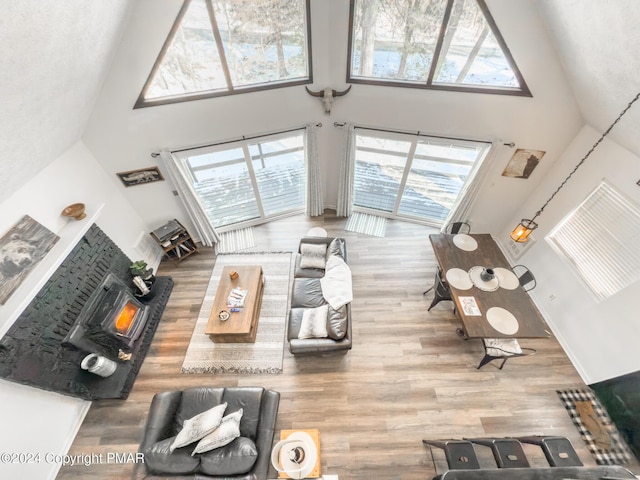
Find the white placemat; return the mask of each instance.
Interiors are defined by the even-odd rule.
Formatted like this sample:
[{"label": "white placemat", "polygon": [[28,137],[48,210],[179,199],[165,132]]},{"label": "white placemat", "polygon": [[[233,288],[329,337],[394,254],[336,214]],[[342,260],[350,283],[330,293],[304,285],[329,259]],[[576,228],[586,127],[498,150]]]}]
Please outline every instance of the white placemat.
[{"label": "white placemat", "polygon": [[486,291],[496,291],[499,287],[499,280],[497,276],[492,279],[488,281],[482,280],[480,276],[482,272],[485,267],[479,266],[474,266],[469,270],[468,274],[473,285],[481,290]]},{"label": "white placemat", "polygon": [[518,277],[510,270],[505,268],[497,267],[493,269],[495,273],[498,278],[500,287],[510,290],[514,290],[520,285]]},{"label": "white placemat", "polygon": [[486,316],[488,323],[497,331],[506,335],[513,335],[518,331],[519,327],[518,321],[511,312],[501,307],[492,307],[487,310]]},{"label": "white placemat", "polygon": [[468,235],[464,234],[458,234],[453,237],[453,243],[459,248],[466,251],[473,251],[477,249],[478,245],[476,240],[472,237]]},{"label": "white placemat", "polygon": [[445,277],[448,283],[453,287],[459,290],[466,290],[471,289],[473,285],[470,278],[468,273],[462,269],[458,268],[452,268],[446,271]]}]

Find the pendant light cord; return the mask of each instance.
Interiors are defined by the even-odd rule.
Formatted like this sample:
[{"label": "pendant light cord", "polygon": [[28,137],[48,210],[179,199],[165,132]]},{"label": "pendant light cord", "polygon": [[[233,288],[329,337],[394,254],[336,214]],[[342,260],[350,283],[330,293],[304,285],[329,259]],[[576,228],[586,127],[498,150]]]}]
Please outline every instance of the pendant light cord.
[{"label": "pendant light cord", "polygon": [[550,202],[580,167],[620,120],[631,107],[640,97],[640,91],[627,105],[614,121],[594,144],[591,148],[558,187],[544,204],[536,213],[532,220],[535,220],[543,211]]}]

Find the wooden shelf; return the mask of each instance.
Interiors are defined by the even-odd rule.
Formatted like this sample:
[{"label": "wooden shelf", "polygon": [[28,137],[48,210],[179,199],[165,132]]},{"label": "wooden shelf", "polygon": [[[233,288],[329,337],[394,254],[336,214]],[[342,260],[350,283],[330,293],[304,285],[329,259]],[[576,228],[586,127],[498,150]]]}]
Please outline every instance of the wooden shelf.
[{"label": "wooden shelf", "polygon": [[153,238],[163,250],[164,254],[163,258],[167,258],[176,262],[180,262],[194,253],[199,253],[198,248],[191,236],[186,229],[178,220],[174,219],[166,224],[151,232],[150,234]]}]

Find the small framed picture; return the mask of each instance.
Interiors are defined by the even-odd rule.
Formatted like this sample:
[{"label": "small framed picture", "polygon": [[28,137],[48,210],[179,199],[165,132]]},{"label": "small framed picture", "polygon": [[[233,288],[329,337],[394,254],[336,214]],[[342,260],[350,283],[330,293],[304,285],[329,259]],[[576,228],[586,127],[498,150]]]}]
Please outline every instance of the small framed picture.
[{"label": "small framed picture", "polygon": [[502,176],[517,178],[528,179],[531,174],[538,164],[539,162],[546,152],[526,149],[517,149],[509,162],[503,171]]},{"label": "small framed picture", "polygon": [[150,167],[148,168],[116,173],[126,188],[127,187],[133,186],[165,180],[164,179],[158,167]]}]

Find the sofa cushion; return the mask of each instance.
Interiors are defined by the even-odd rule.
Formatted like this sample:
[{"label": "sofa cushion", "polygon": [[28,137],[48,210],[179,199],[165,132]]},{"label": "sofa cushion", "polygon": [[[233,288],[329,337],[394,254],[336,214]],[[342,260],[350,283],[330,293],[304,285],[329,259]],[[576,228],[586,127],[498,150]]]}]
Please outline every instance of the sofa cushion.
[{"label": "sofa cushion", "polygon": [[348,324],[347,307],[343,306],[339,309],[336,310],[329,306],[326,324],[328,337],[335,340],[340,340],[344,338],[347,332]]},{"label": "sofa cushion", "polygon": [[292,308],[289,313],[288,325],[287,334],[288,340],[294,339],[298,339],[299,332],[303,314],[305,310],[304,308]]},{"label": "sofa cushion", "polygon": [[191,456],[192,447],[182,447],[171,451],[171,446],[176,437],[171,437],[154,444],[143,451],[145,464],[148,470],[155,473],[184,474],[188,474],[196,472],[200,465],[200,458]]},{"label": "sofa cushion", "polygon": [[321,283],[319,278],[295,278],[293,285],[292,301],[291,308],[312,308],[321,306],[326,304],[322,291]]},{"label": "sofa cushion", "polygon": [[346,255],[345,240],[342,238],[334,238],[329,244],[327,248],[326,254],[327,260],[331,256],[338,256],[346,260]]},{"label": "sofa cushion", "polygon": [[300,248],[301,257],[300,268],[310,268],[325,269],[326,255],[327,245],[323,243],[318,244],[308,243],[301,243]]},{"label": "sofa cushion", "polygon": [[222,403],[199,414],[185,421],[182,428],[171,445],[170,450],[172,451],[177,448],[183,447],[201,439],[215,430],[220,424],[228,404]]},{"label": "sofa cushion", "polygon": [[227,412],[233,412],[242,408],[243,412],[240,424],[240,435],[255,440],[258,434],[260,425],[260,415],[262,406],[264,391],[264,387],[230,387],[225,389],[224,401],[228,403]]},{"label": "sofa cushion", "polygon": [[209,451],[231,443],[236,438],[240,437],[240,422],[243,412],[243,408],[224,417],[218,427],[206,436],[200,440],[192,452],[192,455]]},{"label": "sofa cushion", "polygon": [[227,445],[199,455],[200,459],[200,470],[203,474],[215,476],[230,475],[236,475],[246,473],[253,467],[258,457],[258,451],[254,442],[250,439],[246,437],[238,437]]},{"label": "sofa cushion", "polygon": [[298,335],[298,339],[317,338],[326,338],[328,335],[327,329],[328,305],[324,305],[316,308],[309,308],[304,310]]},{"label": "sofa cushion", "polygon": [[[225,402],[223,399],[225,388],[219,387],[196,387],[194,388],[186,389],[182,392],[179,405],[174,418],[174,429],[173,434],[177,434],[183,427],[185,421],[201,413]],[[229,408],[229,411],[235,411],[233,410]]]},{"label": "sofa cushion", "polygon": [[302,268],[300,264],[301,263],[302,255],[299,253],[296,254],[295,263],[294,278],[321,278],[325,273],[324,268],[320,269],[316,268]]},{"label": "sofa cushion", "polygon": [[321,289],[323,296],[330,305],[336,310],[351,302],[353,298],[352,289],[352,278],[350,268],[342,258],[337,256],[332,256],[327,260],[325,272],[325,276],[319,280],[321,285]]}]

